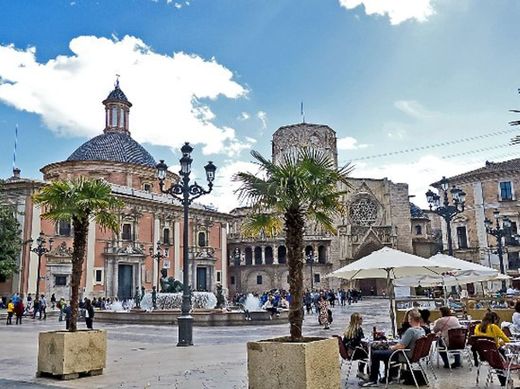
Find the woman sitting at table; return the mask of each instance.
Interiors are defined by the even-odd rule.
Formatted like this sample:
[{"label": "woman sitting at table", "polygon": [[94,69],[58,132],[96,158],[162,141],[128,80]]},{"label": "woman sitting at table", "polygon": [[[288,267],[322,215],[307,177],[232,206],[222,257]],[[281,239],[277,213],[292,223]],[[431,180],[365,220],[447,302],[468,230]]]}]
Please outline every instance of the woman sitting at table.
[{"label": "woman sitting at table", "polygon": [[[364,337],[363,330],[361,326],[363,321],[362,316],[358,313],[353,313],[350,318],[350,322],[346,328],[342,340],[344,344],[347,349],[349,356],[352,356],[353,360],[356,360],[368,358],[368,353],[362,349],[363,347],[361,342]],[[359,361],[358,368],[358,377],[364,378],[364,373],[365,363]]]},{"label": "woman sitting at table", "polygon": [[[440,334],[440,338],[438,342],[440,348],[444,348],[448,346],[449,342],[448,335],[448,330],[456,328],[460,328],[460,324],[457,318],[454,316],[452,316],[451,308],[444,306],[440,308],[441,318],[437,319],[434,324],[433,333]],[[439,351],[439,354],[444,363],[444,368],[450,368],[448,356],[446,352]],[[451,366],[452,368],[456,368],[461,366],[460,358],[460,354],[455,354],[454,357],[455,358],[454,362]]]},{"label": "woman sitting at table", "polygon": [[431,331],[430,327],[430,323],[429,319],[431,314],[430,310],[426,309],[420,309],[419,312],[421,316],[421,326],[424,330],[426,335],[427,335],[432,332]]},{"label": "woman sitting at table", "polygon": [[510,340],[504,333],[496,323],[498,315],[493,312],[489,312],[485,314],[485,315],[481,323],[475,327],[475,336],[485,336],[493,338],[499,348],[501,346],[505,343],[509,343]]}]

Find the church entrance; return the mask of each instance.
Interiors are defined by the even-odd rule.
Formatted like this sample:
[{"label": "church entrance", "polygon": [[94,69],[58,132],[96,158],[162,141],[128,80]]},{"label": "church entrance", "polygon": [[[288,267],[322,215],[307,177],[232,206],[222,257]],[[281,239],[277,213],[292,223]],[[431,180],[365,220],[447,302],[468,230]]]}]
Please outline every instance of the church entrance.
[{"label": "church entrance", "polygon": [[207,283],[207,268],[205,267],[197,267],[197,281],[196,283],[198,292],[199,291],[206,291],[208,290]]},{"label": "church entrance", "polygon": [[132,299],[133,273],[133,265],[119,265],[118,272],[118,297],[120,300],[127,299]]}]

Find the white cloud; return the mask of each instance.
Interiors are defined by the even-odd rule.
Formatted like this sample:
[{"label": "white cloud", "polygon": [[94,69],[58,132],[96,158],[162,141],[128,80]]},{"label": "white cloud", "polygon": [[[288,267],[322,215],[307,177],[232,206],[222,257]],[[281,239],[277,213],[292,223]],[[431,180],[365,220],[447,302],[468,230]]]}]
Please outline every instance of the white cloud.
[{"label": "white cloud", "polygon": [[356,138],[350,137],[346,137],[337,139],[337,146],[338,150],[352,150],[364,148],[368,147],[368,145],[366,144],[359,144]]},{"label": "white cloud", "polygon": [[267,127],[267,113],[263,111],[258,111],[256,115],[259,120],[261,121],[262,125],[262,129],[266,129]]},{"label": "white cloud", "polygon": [[69,45],[72,55],[61,55],[44,63],[37,63],[34,46],[21,51],[12,45],[0,46],[0,101],[22,110],[40,115],[45,124],[53,131],[62,135],[91,137],[100,133],[104,127],[104,110],[101,102],[111,90],[116,74],[121,74],[121,87],[133,105],[130,118],[130,128],[136,141],[177,148],[188,140],[193,144],[202,144],[204,154],[227,152],[235,153],[237,149],[250,147],[250,142],[243,143],[237,136],[233,128],[216,126],[212,121],[216,117],[207,103],[221,96],[232,99],[244,97],[248,91],[233,79],[233,73],[214,59],[207,60],[196,55],[179,52],[172,55],[163,55],[156,53],[139,38],[126,35],[122,40],[83,36],[72,39]]},{"label": "white cloud", "polygon": [[415,118],[420,119],[430,118],[437,115],[437,113],[428,110],[418,102],[414,100],[399,100],[394,102],[394,106],[399,110],[408,115]]},{"label": "white cloud", "polygon": [[241,112],[239,116],[238,115],[237,120],[241,121],[245,121],[249,119],[250,118],[250,114],[247,112]]},{"label": "white cloud", "polygon": [[409,194],[416,196],[410,200],[423,208],[427,207],[425,194],[431,183],[439,180],[444,176],[449,177],[484,166],[481,161],[468,161],[464,162],[444,159],[430,155],[425,155],[416,160],[405,163],[379,163],[376,165],[369,165],[365,163],[355,163],[355,168],[352,174],[353,177],[388,178],[395,183],[407,183],[409,186]]},{"label": "white cloud", "polygon": [[340,5],[347,9],[353,9],[363,5],[366,15],[386,15],[389,17],[391,25],[397,25],[409,19],[414,19],[420,22],[425,22],[429,16],[433,15],[435,12],[432,5],[432,0],[339,0]]},{"label": "white cloud", "polygon": [[228,212],[234,208],[241,206],[234,192],[241,184],[232,180],[234,175],[239,172],[248,172],[256,174],[259,169],[258,165],[251,162],[241,161],[231,161],[222,167],[218,167],[216,172],[215,185],[213,192],[209,195],[200,198],[202,204],[213,204],[222,212]]}]

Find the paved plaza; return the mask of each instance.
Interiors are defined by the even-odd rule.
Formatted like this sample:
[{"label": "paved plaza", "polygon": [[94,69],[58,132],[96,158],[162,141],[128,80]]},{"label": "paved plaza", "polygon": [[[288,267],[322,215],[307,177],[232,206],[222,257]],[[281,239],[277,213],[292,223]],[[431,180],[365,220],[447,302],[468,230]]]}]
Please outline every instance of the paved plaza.
[{"label": "paved plaza", "polygon": [[[0,388],[170,388],[247,388],[246,342],[288,334],[288,325],[229,327],[194,327],[194,347],[176,348],[177,327],[165,326],[117,325],[95,323],[95,327],[107,329],[108,333],[108,348],[107,367],[101,376],[87,377],[72,381],[61,381],[45,378],[36,378],[37,342],[38,331],[59,329],[62,325],[55,317],[42,321],[26,319],[22,326],[0,326]],[[350,314],[355,311],[362,313],[365,319],[364,326],[366,333],[375,325],[379,329],[387,329],[388,304],[386,300],[368,299],[348,307],[335,307],[334,320],[330,330],[323,330],[317,323],[315,314],[306,318],[303,333],[308,336],[328,336],[342,333]],[[471,372],[467,368],[454,370],[451,374],[446,369],[435,369],[439,379],[432,383],[432,388],[475,388],[476,369]],[[358,381],[353,376],[346,387],[358,388]],[[346,367],[342,371],[342,387],[345,387]],[[493,387],[499,387],[495,378]],[[392,388],[401,388],[394,384]]]}]

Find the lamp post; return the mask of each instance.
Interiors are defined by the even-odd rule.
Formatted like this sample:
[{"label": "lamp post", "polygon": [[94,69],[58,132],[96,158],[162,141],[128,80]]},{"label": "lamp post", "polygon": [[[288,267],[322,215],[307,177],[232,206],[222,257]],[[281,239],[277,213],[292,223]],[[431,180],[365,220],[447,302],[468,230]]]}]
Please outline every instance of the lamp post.
[{"label": "lamp post", "polygon": [[[40,283],[41,273],[41,260],[42,256],[49,252],[52,248],[53,239],[50,237],[48,241],[49,245],[48,249],[46,246],[47,241],[46,241],[44,233],[40,232],[39,236],[36,240],[37,246],[30,249],[30,251],[34,252],[38,257],[38,264],[36,284],[36,298],[38,298],[40,289],[39,287]],[[35,242],[31,239],[27,242],[31,245]]]},{"label": "lamp post", "polygon": [[181,311],[181,315],[178,319],[179,327],[179,334],[177,346],[189,346],[193,345],[192,336],[193,319],[190,314],[191,306],[191,291],[189,283],[189,268],[188,223],[189,205],[196,199],[212,191],[215,175],[216,167],[211,161],[205,166],[206,176],[208,183],[208,190],[204,189],[195,182],[190,185],[190,177],[192,160],[191,155],[193,149],[187,141],[181,148],[182,156],[180,159],[181,169],[179,173],[181,177],[181,183],[173,183],[166,189],[164,181],[166,179],[168,167],[162,159],[156,167],[161,192],[168,194],[180,201],[183,206],[184,227],[183,230],[183,293]]},{"label": "lamp post", "polygon": [[451,220],[458,214],[464,212],[465,202],[465,197],[466,193],[460,189],[453,186],[450,192],[452,195],[453,202],[451,205],[448,198],[449,181],[444,175],[440,182],[441,189],[443,190],[443,202],[441,206],[441,197],[429,189],[426,193],[427,201],[428,201],[430,209],[443,218],[446,222],[448,242],[448,253],[451,257],[453,254],[453,250],[451,230]]},{"label": "lamp post", "polygon": [[314,288],[314,279],[313,270],[313,266],[315,259],[314,255],[312,250],[308,253],[307,258],[307,262],[310,266],[311,278],[311,292]]},{"label": "lamp post", "polygon": [[233,259],[234,263],[233,263],[235,270],[235,281],[236,293],[240,292],[239,277],[240,279],[240,271],[241,255],[240,250],[238,247],[234,249],[233,255]]},{"label": "lamp post", "polygon": [[[502,238],[506,236],[510,233],[511,222],[509,218],[505,216],[501,217],[498,209],[493,210],[493,214],[496,223],[494,228],[492,221],[485,217],[484,223],[486,228],[486,232],[491,235],[495,237],[497,241],[497,252],[499,257],[500,271],[501,274],[505,274],[505,270],[503,256],[503,247]],[[505,280],[502,280],[502,290],[505,291],[506,289],[506,284]],[[500,219],[502,219],[502,228],[500,225]]]},{"label": "lamp post", "polygon": [[164,252],[164,254],[163,254],[160,241],[157,241],[156,248],[154,254],[154,248],[152,245],[149,249],[150,254],[151,258],[157,260],[157,291],[159,291],[160,285],[160,272],[161,268],[160,267],[160,263],[161,259],[166,258],[167,258],[168,254],[167,256],[168,251],[165,247]]}]

